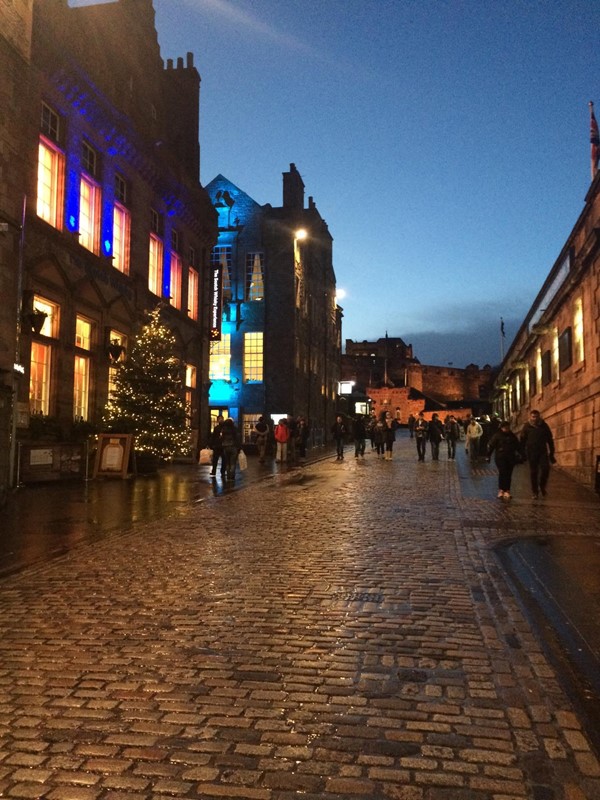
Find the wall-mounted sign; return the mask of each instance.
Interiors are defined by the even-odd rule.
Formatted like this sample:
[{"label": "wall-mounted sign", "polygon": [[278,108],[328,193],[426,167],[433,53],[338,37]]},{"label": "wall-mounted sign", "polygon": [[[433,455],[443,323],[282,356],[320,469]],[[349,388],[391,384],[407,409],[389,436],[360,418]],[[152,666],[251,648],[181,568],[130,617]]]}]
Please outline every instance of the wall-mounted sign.
[{"label": "wall-mounted sign", "polygon": [[222,307],[222,268],[220,264],[214,264],[211,270],[211,312],[210,333],[209,337],[210,341],[221,341]]}]

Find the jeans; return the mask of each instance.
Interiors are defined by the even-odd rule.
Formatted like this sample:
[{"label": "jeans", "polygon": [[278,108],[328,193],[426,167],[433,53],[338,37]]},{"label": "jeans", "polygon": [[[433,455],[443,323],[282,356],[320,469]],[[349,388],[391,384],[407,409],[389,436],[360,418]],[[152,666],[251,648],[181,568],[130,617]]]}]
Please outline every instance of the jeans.
[{"label": "jeans", "polygon": [[364,456],[365,450],[365,438],[361,439],[355,439],[355,457]]},{"label": "jeans", "polygon": [[418,461],[424,461],[426,452],[426,440],[424,436],[416,435],[416,444],[418,456]]},{"label": "jeans", "polygon": [[538,494],[539,491],[545,492],[550,470],[550,464],[548,454],[544,453],[537,454],[528,452],[527,454],[530,472],[531,489],[534,494]]}]

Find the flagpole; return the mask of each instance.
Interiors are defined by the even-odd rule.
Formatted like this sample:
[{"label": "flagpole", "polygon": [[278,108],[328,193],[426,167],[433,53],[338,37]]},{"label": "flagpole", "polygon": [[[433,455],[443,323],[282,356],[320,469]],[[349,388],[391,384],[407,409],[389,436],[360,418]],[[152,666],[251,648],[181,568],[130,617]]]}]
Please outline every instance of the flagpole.
[{"label": "flagpole", "polygon": [[504,359],[504,341],[505,335],[503,318],[501,316],[500,321],[500,347],[501,363]]},{"label": "flagpole", "polygon": [[598,167],[598,162],[600,154],[600,138],[598,126],[594,112],[594,105],[592,101],[589,101],[588,105],[590,110],[590,141],[591,149],[590,153],[591,163],[591,180],[594,180]]}]

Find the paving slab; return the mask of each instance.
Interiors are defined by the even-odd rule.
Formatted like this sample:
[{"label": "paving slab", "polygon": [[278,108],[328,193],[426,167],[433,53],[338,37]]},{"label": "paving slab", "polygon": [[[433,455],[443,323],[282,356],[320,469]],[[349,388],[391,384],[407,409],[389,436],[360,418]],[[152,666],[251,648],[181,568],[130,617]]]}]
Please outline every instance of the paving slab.
[{"label": "paving slab", "polygon": [[599,800],[600,764],[582,718],[513,590],[494,549],[506,541],[540,535],[594,540],[600,536],[600,516],[592,495],[583,506],[556,491],[545,505],[517,497],[511,504],[495,500],[493,472],[482,474],[478,491],[464,491],[466,462],[417,462],[413,441],[402,436],[389,463],[368,452],[364,459],[327,460],[251,483],[242,490],[178,504],[173,514],[114,529],[49,561],[36,563],[0,581],[0,794],[7,797],[88,798],[257,798],[265,800],[367,798],[418,800]]}]

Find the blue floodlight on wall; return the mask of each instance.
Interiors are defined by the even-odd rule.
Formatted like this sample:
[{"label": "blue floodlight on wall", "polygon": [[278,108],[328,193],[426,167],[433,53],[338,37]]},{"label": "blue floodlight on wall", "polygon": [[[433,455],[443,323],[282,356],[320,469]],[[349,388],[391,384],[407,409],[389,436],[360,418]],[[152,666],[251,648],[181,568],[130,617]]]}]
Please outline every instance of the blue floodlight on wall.
[{"label": "blue floodlight on wall", "polygon": [[79,229],[79,215],[80,193],[80,179],[78,171],[73,170],[69,170],[68,174],[66,190],[66,223],[69,231],[74,232]]},{"label": "blue floodlight on wall", "polygon": [[103,215],[102,246],[103,252],[105,256],[111,256],[113,249],[113,204],[105,201]]}]

